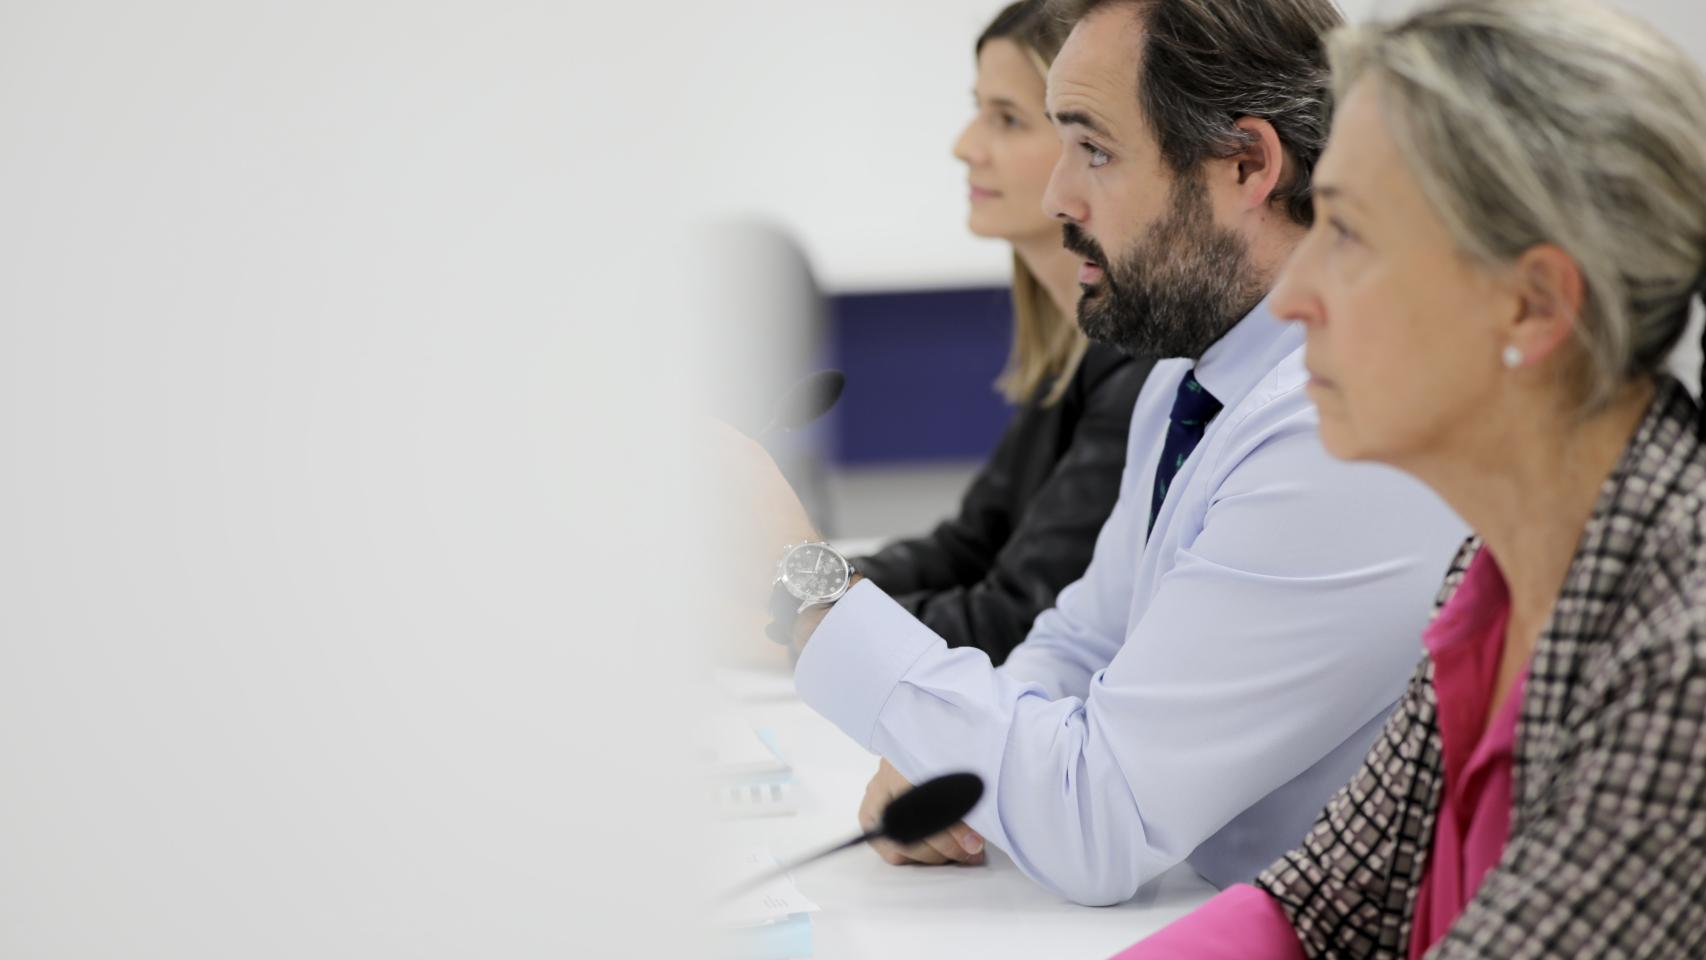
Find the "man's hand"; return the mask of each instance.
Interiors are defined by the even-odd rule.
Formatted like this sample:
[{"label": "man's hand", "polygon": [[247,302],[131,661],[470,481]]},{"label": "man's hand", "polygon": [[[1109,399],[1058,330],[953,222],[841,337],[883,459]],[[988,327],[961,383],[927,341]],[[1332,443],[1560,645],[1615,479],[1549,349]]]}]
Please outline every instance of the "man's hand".
[{"label": "man's hand", "polygon": [[[978,866],[985,862],[984,839],[962,822],[922,843],[904,848],[885,839],[874,840],[870,844],[886,862],[896,865],[910,863],[941,865],[951,862]],[[859,810],[859,820],[862,830],[874,830],[880,822],[883,811],[894,798],[910,790],[913,786],[884,758],[869,784]]]}]

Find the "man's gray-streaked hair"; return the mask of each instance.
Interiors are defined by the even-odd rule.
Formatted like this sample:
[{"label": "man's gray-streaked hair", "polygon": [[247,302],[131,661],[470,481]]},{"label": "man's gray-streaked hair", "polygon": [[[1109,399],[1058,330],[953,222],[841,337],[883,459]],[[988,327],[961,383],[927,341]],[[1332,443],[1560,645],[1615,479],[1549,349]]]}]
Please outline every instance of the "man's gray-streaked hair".
[{"label": "man's gray-streaked hair", "polygon": [[1268,121],[1292,162],[1292,175],[1277,187],[1271,199],[1296,223],[1307,225],[1313,220],[1311,185],[1313,171],[1327,138],[1327,66],[1324,41],[1327,32],[1343,21],[1332,0],[1051,0],[1051,10],[1069,25],[1106,6],[1131,5],[1145,28],[1142,48],[1133,52],[1139,63],[1138,94],[1145,120],[1156,138],[1162,157],[1176,174],[1192,176],[1205,159],[1234,157],[1249,146],[1252,138],[1233,124],[1243,116]]},{"label": "man's gray-streaked hair", "polygon": [[1364,77],[1376,80],[1386,121],[1427,197],[1466,254],[1492,266],[1508,264],[1537,244],[1554,244],[1571,255],[1584,276],[1587,298],[1577,333],[1588,360],[1581,387],[1585,409],[1601,407],[1628,379],[1657,372],[1686,329],[1692,295],[1706,268],[1706,79],[1687,55],[1640,21],[1591,0],[1449,0],[1394,23],[1341,29],[1328,40],[1336,98]]}]

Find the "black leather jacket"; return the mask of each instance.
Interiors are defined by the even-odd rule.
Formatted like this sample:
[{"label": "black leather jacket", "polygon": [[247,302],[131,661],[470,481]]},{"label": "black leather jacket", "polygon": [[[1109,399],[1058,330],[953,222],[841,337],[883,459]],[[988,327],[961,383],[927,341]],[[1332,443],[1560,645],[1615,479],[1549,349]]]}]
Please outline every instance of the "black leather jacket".
[{"label": "black leather jacket", "polygon": [[1135,400],[1153,362],[1134,360],[1105,345],[1091,344],[1065,393],[1053,408],[1040,405],[1049,383],[1017,411],[989,461],[967,490],[959,513],[926,536],[894,543],[872,556],[854,560],[855,567],[952,645],[980,647],[998,665],[1024,639],[1037,615],[1052,605],[1060,589],[1079,578],[1089,563],[1097,535],[1117,499],[1125,459],[1129,423]]}]

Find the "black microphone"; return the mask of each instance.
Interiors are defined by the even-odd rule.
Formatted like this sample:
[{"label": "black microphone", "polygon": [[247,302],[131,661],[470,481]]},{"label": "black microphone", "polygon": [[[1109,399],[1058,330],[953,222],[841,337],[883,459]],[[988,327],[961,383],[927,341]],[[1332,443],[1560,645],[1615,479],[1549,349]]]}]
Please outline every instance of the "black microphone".
[{"label": "black microphone", "polygon": [[829,411],[839,399],[845,386],[845,375],[837,370],[821,370],[808,375],[793,385],[777,403],[770,423],[753,437],[761,441],[774,431],[790,432],[808,425]]},{"label": "black microphone", "polygon": [[906,846],[918,843],[947,829],[964,818],[980,800],[984,788],[982,779],[973,773],[953,773],[930,780],[892,800],[884,810],[877,828],[845,842],[769,871],[724,892],[727,899],[749,891],[799,868],[835,853],[881,837]]},{"label": "black microphone", "polygon": [[981,778],[971,773],[954,773],[937,777],[924,783],[892,800],[884,810],[877,829],[850,842],[849,846],[882,837],[903,845],[915,844],[944,831],[964,818],[981,799],[984,787]]}]

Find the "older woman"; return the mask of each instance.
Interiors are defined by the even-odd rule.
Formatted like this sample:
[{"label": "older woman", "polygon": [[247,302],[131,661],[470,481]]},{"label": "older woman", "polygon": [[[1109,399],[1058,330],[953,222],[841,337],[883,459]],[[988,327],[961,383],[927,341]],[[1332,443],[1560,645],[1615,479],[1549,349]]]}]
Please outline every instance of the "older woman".
[{"label": "older woman", "polygon": [[1275,295],[1277,312],[1304,325],[1323,441],[1337,457],[1391,463],[1428,483],[1476,530],[1447,581],[1419,671],[1358,776],[1332,800],[1306,841],[1249,885],[1235,887],[1122,957],[1706,957],[1706,451],[1696,404],[1662,366],[1682,334],[1706,264],[1706,82],[1683,54],[1646,27],[1601,5],[1561,0],[1456,0],[1390,25],[1341,32],[1332,43],[1339,111],[1317,177],[1317,223]]}]

